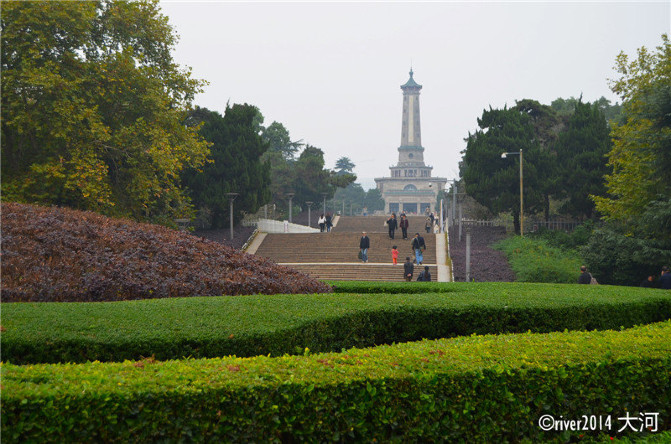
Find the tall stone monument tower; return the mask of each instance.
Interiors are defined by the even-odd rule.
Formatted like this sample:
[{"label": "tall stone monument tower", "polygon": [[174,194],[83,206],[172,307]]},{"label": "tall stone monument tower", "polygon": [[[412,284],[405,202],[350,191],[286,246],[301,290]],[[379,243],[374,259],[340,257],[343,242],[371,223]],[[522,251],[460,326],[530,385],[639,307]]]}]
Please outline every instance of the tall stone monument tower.
[{"label": "tall stone monument tower", "polygon": [[427,208],[431,211],[435,210],[438,192],[446,186],[447,178],[431,177],[433,167],[425,165],[423,156],[424,150],[421,143],[421,134],[419,97],[422,86],[415,82],[411,68],[409,80],[401,87],[403,94],[401,145],[398,148],[399,155],[397,165],[390,167],[391,177],[377,178],[375,180],[385,202],[385,213],[405,211],[407,213],[423,214]]}]

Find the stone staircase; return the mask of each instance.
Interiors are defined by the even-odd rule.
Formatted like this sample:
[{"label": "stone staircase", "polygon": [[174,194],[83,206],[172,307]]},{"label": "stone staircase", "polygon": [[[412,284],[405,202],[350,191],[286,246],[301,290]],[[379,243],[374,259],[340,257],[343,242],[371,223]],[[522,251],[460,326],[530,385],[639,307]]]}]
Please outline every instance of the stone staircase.
[{"label": "stone staircase", "polygon": [[[388,229],[384,224],[389,216],[354,216],[352,217],[340,217],[338,224],[333,230],[337,232],[354,232],[359,234],[364,230],[369,233],[387,233]],[[425,218],[420,216],[412,216],[408,217],[409,223],[408,236],[412,238],[417,231],[425,238]],[[401,230],[397,228],[397,236],[394,238],[399,238],[401,234]]]},{"label": "stone staircase", "polygon": [[[405,240],[401,239],[401,230],[397,231],[395,239],[390,239],[384,224],[386,217],[340,217],[336,227],[329,233],[267,234],[255,254],[269,258],[277,263],[289,266],[320,279],[335,280],[403,281],[403,264],[407,255],[414,259],[410,244],[419,227],[423,228],[424,218],[420,217],[410,218],[409,238]],[[437,277],[436,256],[436,235],[419,231],[425,240],[427,248],[424,254],[424,264],[429,266],[434,282]],[[369,262],[365,264],[358,259],[359,243],[362,231],[367,231],[371,246],[368,253]],[[398,265],[392,265],[391,250],[395,244],[399,251]],[[423,267],[415,266],[415,279]]]},{"label": "stone staircase", "polygon": [[[349,264],[283,264],[319,279],[324,280],[350,280],[399,282],[404,280],[403,275],[404,271],[402,262],[395,266],[391,264],[375,264],[370,262],[366,264],[359,263]],[[432,276],[432,281],[436,282],[437,276],[437,269],[436,265],[428,265]],[[419,267],[415,266],[413,281],[417,279],[419,272],[423,270],[423,266]]]}]

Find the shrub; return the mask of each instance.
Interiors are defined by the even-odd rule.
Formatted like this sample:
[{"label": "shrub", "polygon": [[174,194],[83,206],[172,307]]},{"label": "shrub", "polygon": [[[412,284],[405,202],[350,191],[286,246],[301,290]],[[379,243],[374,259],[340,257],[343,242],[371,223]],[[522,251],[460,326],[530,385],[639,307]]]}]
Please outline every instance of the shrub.
[{"label": "shrub", "polygon": [[[581,263],[581,259],[575,251],[562,249],[550,246],[546,241],[524,237],[511,237],[497,243],[494,248],[504,251],[515,274],[517,281],[522,282],[567,283],[576,283]],[[595,277],[600,278],[597,273]]]},{"label": "shrub", "polygon": [[52,301],[112,301],[151,298],[224,295],[329,292],[330,287],[297,271],[277,265],[266,259],[242,253],[229,247],[160,226],[110,218],[91,212],[84,212],[60,208],[49,208],[5,202],[2,209],[2,302]]},{"label": "shrub", "polygon": [[333,293],[344,293],[377,294],[381,293],[392,294],[406,294],[429,293],[448,293],[458,291],[456,287],[446,283],[432,282],[390,282],[368,281],[328,281],[327,283],[332,286]]},{"label": "shrub", "polygon": [[2,359],[13,363],[115,361],[152,356],[162,360],[195,357],[276,355],[301,353],[305,346],[316,352],[337,351],[348,348],[471,334],[607,329],[671,319],[671,293],[660,290],[598,286],[485,283],[436,284],[454,290],[448,293],[406,294],[383,294],[263,295],[228,298],[179,298],[109,303],[3,304],[2,322],[5,330],[1,336]]},{"label": "shrub", "polygon": [[569,232],[558,230],[550,230],[542,226],[537,233],[533,233],[527,234],[528,237],[534,239],[541,239],[545,241],[551,246],[566,250],[574,250],[582,247],[587,244],[594,229],[594,221],[588,220],[576,227],[573,231]]},{"label": "shrub", "polygon": [[[575,441],[583,431],[561,433],[542,431],[537,422],[545,414],[578,420],[584,415],[611,415],[613,436],[622,424],[616,419],[628,413],[637,418],[640,412],[658,412],[658,428],[668,431],[671,418],[671,322],[666,322],[622,331],[554,333],[472,337],[421,342],[327,354],[299,356],[213,359],[158,362],[151,359],[133,362],[18,366],[3,364],[2,441],[7,442],[205,441],[210,442],[376,441],[519,442]],[[646,436],[627,428],[622,433]]]},{"label": "shrub", "polygon": [[671,249],[657,248],[661,247],[652,239],[641,239],[626,235],[611,227],[605,227],[594,232],[587,245],[582,251],[586,263],[592,273],[598,277],[600,283],[620,285],[637,285],[649,275],[658,275],[662,266],[666,264],[671,265]]}]

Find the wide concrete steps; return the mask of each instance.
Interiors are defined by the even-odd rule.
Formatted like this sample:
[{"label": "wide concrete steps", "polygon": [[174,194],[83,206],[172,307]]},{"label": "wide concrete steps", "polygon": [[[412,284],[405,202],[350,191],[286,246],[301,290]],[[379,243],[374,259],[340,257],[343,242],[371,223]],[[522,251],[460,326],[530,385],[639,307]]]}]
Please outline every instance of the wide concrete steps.
[{"label": "wide concrete steps", "polygon": [[[387,233],[388,229],[385,223],[389,216],[349,216],[340,218],[337,225],[333,230],[336,232],[354,232],[359,234],[363,231],[367,231],[368,234],[375,233]],[[425,217],[419,216],[408,216],[409,225],[408,230],[409,236],[414,236],[414,233],[418,232],[422,235],[426,234],[425,229]],[[400,227],[396,232],[401,233]],[[400,222],[400,216],[396,218]]]},{"label": "wide concrete steps", "polygon": [[[402,262],[397,265],[369,263],[359,263],[310,264],[302,263],[284,263],[282,264],[298,270],[315,278],[323,280],[350,280],[373,281],[404,281],[404,270]],[[432,276],[432,281],[436,282],[437,274],[437,267],[434,265],[429,265],[429,269]],[[413,281],[416,281],[418,275],[425,268],[422,266],[415,266],[414,271]]]},{"label": "wide concrete steps", "polygon": [[[354,263],[358,261],[360,233],[340,232],[333,231],[329,233],[273,234],[268,234],[258,249],[255,254],[266,257],[278,263]],[[370,240],[371,247],[368,252],[369,263],[383,263],[391,264],[392,260],[391,255],[392,246],[396,245],[399,252],[398,262],[402,264],[407,256],[414,257],[411,247],[411,238],[404,240],[399,236],[392,240],[386,233],[367,233]],[[427,247],[424,253],[424,264],[436,264],[435,235],[431,234],[423,236]]]},{"label": "wide concrete steps", "polygon": [[[423,264],[429,266],[433,281],[437,281],[436,234],[426,234],[424,228],[425,218],[420,216],[410,217],[409,238],[404,240],[400,229],[396,231],[395,239],[389,239],[387,227],[383,224],[389,216],[367,216],[365,217],[340,217],[336,226],[330,233],[268,234],[262,240],[255,254],[266,257],[277,263],[291,267],[319,279],[328,280],[397,281],[403,281],[403,265],[406,257],[414,258],[414,253],[411,249],[411,244],[414,233],[419,232],[426,241]],[[371,244],[368,254],[368,263],[362,263],[358,258],[360,237],[363,231],[367,232]],[[395,244],[399,252],[398,265],[392,265],[391,249]],[[415,281],[423,266],[415,266]]]}]

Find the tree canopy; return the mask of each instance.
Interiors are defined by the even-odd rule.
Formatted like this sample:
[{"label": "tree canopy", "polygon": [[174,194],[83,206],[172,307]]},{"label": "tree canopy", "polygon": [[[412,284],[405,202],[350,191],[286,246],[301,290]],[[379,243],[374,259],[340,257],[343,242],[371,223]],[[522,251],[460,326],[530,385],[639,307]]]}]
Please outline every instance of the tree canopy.
[{"label": "tree canopy", "polygon": [[289,132],[283,124],[275,121],[267,127],[262,129],[261,135],[269,144],[269,153],[277,153],[285,160],[293,160],[298,151],[305,145],[300,141],[291,141]]},{"label": "tree canopy", "polygon": [[353,174],[353,170],[355,165],[350,158],[346,157],[340,157],[336,162],[335,166],[335,170],[338,175],[349,174]]},{"label": "tree canopy", "polygon": [[180,171],[186,167],[197,167],[205,163],[209,147],[194,127],[184,127],[183,120],[194,96],[205,82],[192,79],[189,70],[180,68],[171,57],[177,37],[160,11],[158,0],[120,2],[103,0],[92,2],[3,2],[2,18],[2,105],[3,175],[2,190],[6,199],[69,206],[145,220],[167,221],[190,214],[189,200],[180,184]]},{"label": "tree canopy", "polygon": [[652,52],[643,47],[639,49],[637,58],[630,61],[626,53],[621,53],[617,58],[616,70],[621,76],[612,82],[611,89],[622,97],[626,121],[622,124],[615,124],[612,129],[613,147],[608,156],[608,164],[613,172],[605,177],[609,197],[595,197],[597,208],[607,220],[627,221],[643,213],[649,203],[661,197],[671,195],[671,55],[671,45],[667,35],[662,35],[662,45]]},{"label": "tree canopy", "polygon": [[[274,122],[266,128],[262,129],[261,136],[269,145],[269,150],[263,155],[263,161],[268,162],[272,185],[272,200],[277,203],[288,201],[288,193],[294,193],[293,202],[299,205],[307,201],[321,202],[324,192],[330,199],[337,189],[346,187],[357,178],[351,173],[355,165],[346,158],[341,158],[336,165],[336,170],[325,169],[324,151],[317,147],[297,141],[291,141],[290,133],[282,123]],[[342,163],[344,159],[350,162]]]},{"label": "tree canopy", "polygon": [[516,232],[520,231],[520,187],[519,156],[501,159],[502,153],[523,151],[524,163],[524,197],[525,211],[534,212],[541,208],[542,195],[538,187],[537,165],[540,157],[540,146],[535,137],[532,121],[528,113],[515,109],[491,109],[483,111],[482,117],[478,119],[479,129],[473,134],[469,134],[460,169],[467,193],[477,201],[494,213],[512,211]]},{"label": "tree canopy", "polygon": [[604,176],[607,172],[605,156],[610,151],[611,143],[609,136],[610,131],[604,115],[597,103],[591,105],[578,100],[575,104],[575,109],[569,118],[565,130],[560,133],[554,147],[559,168],[559,177],[561,196],[568,197],[561,210],[565,212],[580,218],[592,218],[594,211],[592,196],[601,196],[605,195]]},{"label": "tree canopy", "polygon": [[635,285],[648,275],[656,275],[664,264],[669,265],[671,260],[671,158],[671,45],[667,35],[662,35],[662,44],[650,53],[645,47],[639,48],[637,58],[630,61],[627,55],[622,52],[617,58],[616,70],[621,76],[611,83],[612,90],[623,98],[624,123],[615,124],[612,129],[613,146],[608,156],[611,172],[606,177],[607,196],[595,196],[596,206],[608,223],[601,229],[596,231],[585,251],[586,259],[591,268],[601,274],[603,283]]},{"label": "tree canopy", "polygon": [[212,228],[225,227],[229,219],[229,197],[225,194],[234,192],[239,194],[234,203],[234,221],[240,220],[244,212],[253,213],[270,200],[270,165],[261,161],[263,155],[268,148],[268,144],[260,136],[256,127],[256,120],[259,112],[256,107],[247,104],[227,106],[223,118],[219,113],[203,108],[198,108],[189,115],[188,124],[193,125],[201,125],[200,134],[211,144],[211,160],[201,169],[188,169],[183,174],[184,182],[189,188],[194,204],[209,216],[209,222]]}]

